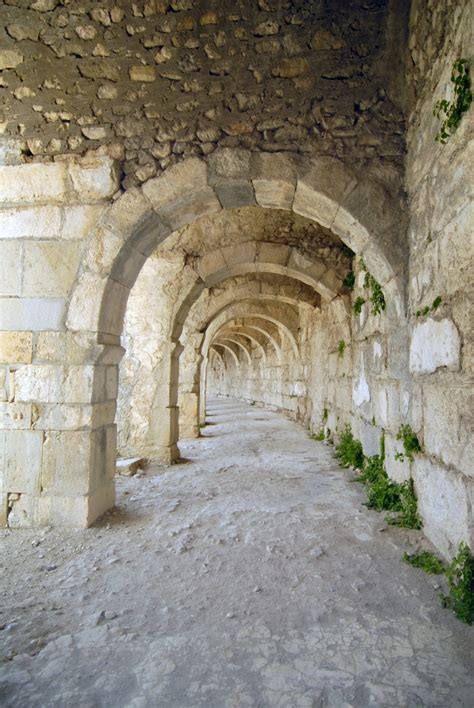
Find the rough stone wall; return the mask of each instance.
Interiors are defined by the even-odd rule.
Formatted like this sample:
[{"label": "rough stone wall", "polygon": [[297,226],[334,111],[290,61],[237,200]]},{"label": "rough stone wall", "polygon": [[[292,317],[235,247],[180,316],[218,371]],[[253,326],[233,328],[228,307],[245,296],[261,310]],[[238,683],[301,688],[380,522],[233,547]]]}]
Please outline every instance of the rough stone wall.
[{"label": "rough stone wall", "polygon": [[[415,457],[413,473],[420,496],[426,532],[433,542],[448,555],[452,555],[462,538],[474,545],[472,509],[474,497],[472,415],[472,386],[473,364],[472,341],[472,291],[473,251],[472,245],[474,164],[473,136],[474,118],[473,111],[465,115],[458,129],[445,146],[434,140],[441,123],[433,115],[434,103],[441,98],[452,99],[451,71],[454,61],[462,57],[473,60],[473,5],[469,0],[432,2],[413,0],[411,18],[409,81],[412,95],[412,103],[409,118],[406,182],[410,208],[409,243],[410,247],[409,312],[411,325],[410,370],[413,383],[413,399],[410,421],[424,446],[424,453]],[[441,303],[436,309],[432,304],[439,296]]]},{"label": "rough stone wall", "polygon": [[0,129],[4,137],[3,159],[8,162],[23,160],[43,161],[99,149],[121,160],[123,185],[128,187],[147,180],[184,156],[209,154],[218,145],[336,155],[355,161],[379,161],[381,170],[389,176],[392,163],[397,173],[403,158],[403,120],[399,85],[390,79],[394,58],[394,35],[399,46],[403,44],[393,18],[399,15],[403,26],[404,3],[375,0],[363,3],[334,0],[330,3],[284,0],[224,1],[192,0],[139,0],[135,2],[46,0],[5,0],[2,6],[0,65],[2,94]]}]

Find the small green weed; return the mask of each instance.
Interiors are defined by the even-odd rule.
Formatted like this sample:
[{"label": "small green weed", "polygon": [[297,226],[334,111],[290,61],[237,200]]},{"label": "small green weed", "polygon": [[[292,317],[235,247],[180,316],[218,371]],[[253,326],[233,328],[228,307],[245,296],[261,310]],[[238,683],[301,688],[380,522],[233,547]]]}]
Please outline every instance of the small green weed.
[{"label": "small green weed", "polygon": [[346,275],[343,281],[343,286],[347,287],[348,289],[353,290],[355,282],[355,274],[353,271],[349,271]]},{"label": "small green weed", "polygon": [[339,442],[336,446],[335,451],[336,456],[344,467],[353,467],[357,469],[362,469],[364,462],[364,456],[361,442],[354,438],[350,426],[346,425],[339,438]]},{"label": "small green weed", "polygon": [[431,306],[431,310],[435,310],[439,307],[442,302],[442,298],[439,296],[437,296],[433,301],[432,305]]},{"label": "small green weed", "polygon": [[366,301],[365,300],[365,299],[360,296],[358,296],[354,302],[352,306],[352,308],[355,314],[360,314],[362,309],[362,307]]},{"label": "small green weed", "polygon": [[370,300],[372,304],[372,308],[371,312],[375,315],[379,314],[385,309],[386,305],[385,299],[382,288],[376,279],[367,271],[365,276],[364,283],[365,288],[371,291]]},{"label": "small green weed", "polygon": [[204,422],[199,424],[199,428],[201,428],[201,429],[206,427],[207,425],[208,424]]},{"label": "small green weed", "polygon": [[322,420],[324,424],[327,421],[328,417],[328,409],[326,408],[324,408],[322,416]]},{"label": "small green weed", "polygon": [[445,99],[437,101],[434,108],[433,114],[436,118],[441,119],[441,114],[444,114],[444,119],[435,139],[442,144],[446,144],[448,140],[457,128],[461,121],[463,114],[468,111],[472,102],[471,80],[469,74],[468,59],[461,58],[454,62],[451,77],[451,81],[454,85],[454,98],[451,102]]},{"label": "small green weed", "polygon": [[342,357],[346,348],[346,342],[342,339],[338,341],[338,343],[337,348],[339,357]]},{"label": "small green weed", "polygon": [[394,509],[394,511],[399,511],[398,515],[393,517],[386,517],[387,523],[405,528],[418,529],[422,528],[422,521],[417,510],[417,501],[412,480],[408,480],[402,484],[397,484],[399,499],[399,509]]},{"label": "small green weed", "polygon": [[452,609],[458,618],[464,623],[471,624],[474,622],[474,557],[466,543],[461,542],[458,553],[445,571],[448,582],[449,590],[449,595],[442,595],[442,601],[443,607]]},{"label": "small green weed", "polygon": [[405,552],[402,558],[403,561],[414,567],[419,568],[430,574],[443,574],[445,571],[445,566],[443,562],[432,553],[428,551],[422,551],[415,554],[409,554]]},{"label": "small green weed", "polygon": [[309,436],[310,438],[311,439],[317,441],[321,441],[325,440],[325,433],[323,428],[317,433],[313,433]]},{"label": "small green weed", "polygon": [[404,449],[404,453],[396,453],[395,458],[396,459],[403,462],[405,457],[412,462],[414,458],[414,454],[417,453],[422,452],[422,447],[417,436],[412,429],[410,425],[406,424],[401,426],[397,434],[396,439],[402,441]]}]

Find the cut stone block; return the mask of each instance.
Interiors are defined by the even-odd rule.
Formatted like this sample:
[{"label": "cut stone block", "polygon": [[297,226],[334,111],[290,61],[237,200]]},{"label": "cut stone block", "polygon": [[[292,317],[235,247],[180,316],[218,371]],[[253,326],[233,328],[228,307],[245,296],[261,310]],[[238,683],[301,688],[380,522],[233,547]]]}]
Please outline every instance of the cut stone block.
[{"label": "cut stone block", "polygon": [[410,347],[410,372],[418,374],[429,374],[442,367],[446,367],[451,370],[459,370],[460,356],[460,338],[455,324],[447,318],[439,321],[429,318],[427,321],[415,326]]}]

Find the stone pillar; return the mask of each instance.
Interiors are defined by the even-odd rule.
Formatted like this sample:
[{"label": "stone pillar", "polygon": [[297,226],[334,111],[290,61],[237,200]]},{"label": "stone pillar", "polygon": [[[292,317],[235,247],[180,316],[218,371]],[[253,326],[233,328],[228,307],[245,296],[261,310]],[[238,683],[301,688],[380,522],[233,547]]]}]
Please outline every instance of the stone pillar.
[{"label": "stone pillar", "polygon": [[4,464],[2,487],[2,520],[12,527],[53,525],[87,526],[115,503],[114,485],[116,440],[115,411],[116,406],[118,363],[124,352],[120,346],[93,345],[94,334],[90,334],[90,347],[84,348],[84,337],[64,332],[40,332],[33,339],[30,363],[17,368],[10,367],[5,418],[9,425],[3,432]]},{"label": "stone pillar", "polygon": [[206,395],[207,375],[208,359],[207,357],[202,360],[200,368],[199,395],[199,423],[206,423]]},{"label": "stone pillar", "polygon": [[[117,382],[117,364],[123,354],[117,339],[106,345],[97,345],[97,328],[91,325],[82,332],[67,330],[65,324],[69,299],[81,264],[84,243],[118,186],[118,172],[110,158],[92,158],[44,164],[0,165],[0,384],[1,416],[0,520],[12,527],[46,525],[86,526],[114,504],[115,440],[115,402]],[[90,299],[82,298],[81,310],[93,309]]]},{"label": "stone pillar", "polygon": [[150,458],[170,464],[179,460],[180,454],[177,443],[179,438],[179,418],[178,395],[179,363],[179,357],[184,348],[179,341],[171,341],[167,346],[163,356],[161,367],[160,380],[157,385],[152,409],[148,439],[147,454]]}]

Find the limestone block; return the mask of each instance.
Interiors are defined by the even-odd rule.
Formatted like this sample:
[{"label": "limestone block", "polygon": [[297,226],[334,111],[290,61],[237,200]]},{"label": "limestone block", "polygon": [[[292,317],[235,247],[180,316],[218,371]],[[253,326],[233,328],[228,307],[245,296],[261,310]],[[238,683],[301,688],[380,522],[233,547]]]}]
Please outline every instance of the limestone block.
[{"label": "limestone block", "polygon": [[102,223],[113,233],[121,238],[126,239],[134,235],[136,231],[144,228],[145,230],[152,229],[152,224],[148,225],[150,218],[154,218],[159,223],[159,218],[153,213],[152,206],[150,202],[143,194],[141,190],[133,188],[123,193],[104,214],[102,218]]},{"label": "limestone block", "polygon": [[450,558],[457,552],[459,544],[463,540],[469,544],[473,542],[471,535],[471,513],[474,490],[472,478],[468,479],[461,474],[448,469],[442,465],[417,456],[412,466],[413,475],[418,501],[418,507],[423,519],[423,529],[425,534],[444,556]]},{"label": "limestone block", "polygon": [[223,252],[219,248],[219,250],[212,251],[205,254],[197,261],[195,268],[203,280],[206,280],[209,276],[226,268],[227,264],[224,258]]},{"label": "limestone block", "polygon": [[366,227],[358,221],[354,215],[344,208],[341,205],[337,211],[330,229],[339,236],[344,242],[348,246],[357,254],[361,253],[366,245],[369,241],[370,237],[369,233]]},{"label": "limestone block", "polygon": [[43,433],[29,430],[6,430],[1,433],[2,447],[3,451],[4,487],[4,492],[26,493],[33,494],[39,492],[43,437]]},{"label": "limestone block", "polygon": [[424,385],[423,395],[424,445],[427,454],[434,455],[448,465],[452,465],[468,476],[474,477],[474,468],[472,462],[474,458],[474,438],[472,432],[472,391],[470,387],[446,387],[430,385]]},{"label": "limestone block", "polygon": [[362,443],[364,454],[368,456],[376,455],[380,453],[380,443],[381,431],[378,427],[373,425],[357,415],[355,422],[356,437],[358,437]]},{"label": "limestone block", "polygon": [[291,210],[296,186],[297,166],[294,156],[282,153],[278,154],[256,154],[252,155],[251,171],[256,200],[259,205],[266,208],[273,208]]},{"label": "limestone block", "polygon": [[154,67],[150,66],[138,65],[134,65],[129,68],[129,75],[131,80],[134,81],[143,82],[147,83],[154,82],[156,78],[156,73]]},{"label": "limestone block", "polygon": [[111,278],[131,289],[135,282],[146,260],[146,256],[125,244],[120,251],[114,261],[111,273]]},{"label": "limestone block", "polygon": [[472,230],[474,222],[474,202],[472,199],[456,216],[440,234],[436,242],[439,250],[439,262],[442,266],[437,279],[432,287],[438,288],[437,292],[432,291],[433,299],[440,292],[449,296],[462,290],[469,290],[472,285],[472,274],[474,270],[474,252]]},{"label": "limestone block", "polygon": [[143,187],[143,192],[163,219],[170,224],[172,229],[176,229],[205,215],[216,213],[222,208],[214,192],[207,184],[207,167],[204,162],[196,158],[192,158],[168,169],[165,174],[147,182]]},{"label": "limestone block", "polygon": [[236,264],[245,263],[255,263],[257,256],[257,246],[255,242],[249,241],[241,244],[228,246],[220,249],[223,256],[229,268]]},{"label": "limestone block", "polygon": [[65,300],[61,298],[5,298],[0,301],[0,329],[5,330],[13,330],[17,331],[20,328],[24,330],[38,331],[49,330],[57,330],[61,328],[65,310]]},{"label": "limestone block", "polygon": [[119,187],[119,174],[116,161],[106,156],[89,158],[81,163],[69,163],[68,168],[69,175],[76,195],[76,199],[81,202],[94,202],[112,197]]},{"label": "limestone block", "polygon": [[7,209],[0,211],[0,231],[1,237],[6,239],[15,238],[45,238],[52,239],[60,237],[61,227],[61,208],[58,206],[39,206],[37,207],[32,207],[12,209]]},{"label": "limestone block", "polygon": [[86,494],[90,489],[89,473],[93,442],[93,435],[88,431],[47,431],[45,435],[41,471],[41,480],[42,488],[45,494],[72,495]]},{"label": "limestone block", "polygon": [[[89,403],[92,399],[94,387],[95,371],[94,366],[26,365],[15,371],[15,397],[17,401],[47,403]],[[104,367],[98,367],[99,372]]]},{"label": "limestone block", "polygon": [[250,181],[242,180],[226,180],[222,184],[218,183],[214,187],[218,198],[221,204],[225,208],[231,208],[231,209],[255,205],[255,196],[253,186]]},{"label": "limestone block", "polygon": [[167,170],[165,174],[149,181],[142,187],[142,192],[150,201],[155,209],[159,210],[163,207],[167,207],[187,201],[194,195],[208,190],[207,175],[207,167],[204,162],[196,158],[193,158],[173,166]]},{"label": "limestone block", "polygon": [[74,281],[79,266],[80,250],[80,242],[61,242],[51,241],[33,242],[24,243],[22,295],[26,297],[30,296],[43,297],[55,297],[66,296],[69,292]]},{"label": "limestone block", "polygon": [[415,325],[410,346],[410,372],[417,374],[429,374],[442,367],[446,367],[450,370],[458,370],[460,363],[460,337],[455,325],[450,319],[435,320],[429,317],[426,321]]},{"label": "limestone block", "polygon": [[31,363],[32,359],[32,332],[0,332],[0,363]]},{"label": "limestone block", "polygon": [[130,291],[128,287],[112,280],[108,280],[106,284],[102,301],[100,320],[98,327],[99,331],[109,334],[118,335],[122,334],[124,316]]},{"label": "limestone block", "polygon": [[401,460],[394,457],[398,454],[403,454],[403,446],[402,442],[397,440],[396,437],[388,433],[385,433],[385,468],[389,477],[396,482],[401,483],[409,479],[410,479],[410,461],[405,458]]},{"label": "limestone block", "polygon": [[257,247],[258,261],[261,263],[271,263],[278,264],[282,266],[287,266],[295,251],[288,246],[283,244],[270,243],[264,242],[258,242]]},{"label": "limestone block", "polygon": [[29,528],[35,525],[36,521],[36,514],[38,497],[34,494],[21,493],[17,494],[9,495],[8,502],[8,512],[7,523],[10,528]]},{"label": "limestone block", "polygon": [[15,68],[20,64],[23,63],[24,57],[20,52],[14,49],[2,49],[0,52],[0,70]]},{"label": "limestone block", "polygon": [[[66,326],[73,331],[99,331],[99,317],[102,299],[106,283],[106,277],[101,277],[96,273],[92,273],[87,271],[81,274],[73,290],[69,307],[66,319]],[[83,307],[85,302],[87,302],[87,308]],[[50,329],[46,327],[41,329]]]},{"label": "limestone block", "polygon": [[[0,295],[19,295],[21,287],[21,261],[23,246],[20,242],[4,241],[0,241]],[[2,315],[0,312],[0,323],[2,320]]]},{"label": "limestone block", "polygon": [[337,160],[320,158],[308,173],[298,179],[293,204],[293,211],[315,221],[326,227],[330,227],[335,217],[339,207],[356,186],[357,182],[342,166]]},{"label": "limestone block", "polygon": [[114,422],[115,410],[115,401],[106,401],[89,405],[57,403],[52,404],[36,403],[32,404],[33,412],[32,418],[35,430],[54,430],[58,431],[65,430],[77,430],[89,428],[95,429],[104,425],[112,424]]},{"label": "limestone block", "polygon": [[29,430],[30,428],[32,415],[32,405],[30,404],[7,402],[0,402],[0,428],[5,430],[9,429],[14,430]]},{"label": "limestone block", "polygon": [[61,231],[61,237],[65,239],[76,239],[78,240],[86,238],[105,210],[104,204],[95,204],[93,205],[70,206],[64,207],[64,222]]},{"label": "limestone block", "polygon": [[24,205],[42,202],[63,202],[67,197],[67,175],[65,163],[31,163],[12,166],[0,166],[0,203],[7,205]]},{"label": "limestone block", "polygon": [[218,148],[208,157],[209,171],[209,184],[222,183],[222,179],[247,181],[249,176],[251,155],[249,151],[243,149],[229,148]]},{"label": "limestone block", "polygon": [[356,369],[356,376],[354,380],[352,399],[356,407],[360,407],[371,400],[371,396],[369,384],[366,376],[363,357],[360,358],[360,367]]}]

